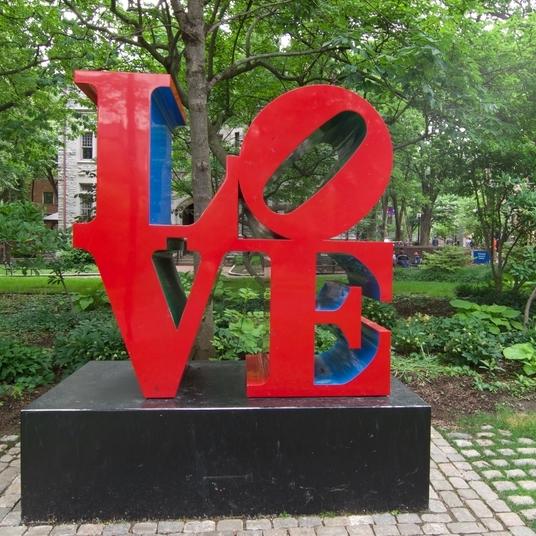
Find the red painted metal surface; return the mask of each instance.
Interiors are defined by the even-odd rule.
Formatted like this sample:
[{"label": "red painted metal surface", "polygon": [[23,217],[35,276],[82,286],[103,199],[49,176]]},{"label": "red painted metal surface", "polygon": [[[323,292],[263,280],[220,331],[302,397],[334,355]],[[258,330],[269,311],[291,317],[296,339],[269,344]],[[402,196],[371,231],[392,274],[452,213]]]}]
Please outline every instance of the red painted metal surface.
[{"label": "red painted metal surface", "polygon": [[[157,88],[168,88],[176,98],[175,112],[182,110],[169,76],[127,73],[77,72],[74,81],[98,104],[97,211],[93,222],[74,225],[74,243],[93,253],[145,398],[171,398],[175,396],[222,260],[228,251],[261,251],[271,258],[270,353],[265,358],[248,360],[247,395],[254,397],[376,396],[389,394],[390,332],[360,317],[361,287],[352,280],[343,303],[334,310],[320,310],[315,302],[317,252],[347,255],[373,285],[377,299],[384,301],[391,299],[392,244],[330,239],[358,222],[378,201],[389,180],[393,154],[388,132],[378,113],[365,101],[350,91],[330,86],[311,86],[292,91],[271,102],[251,124],[238,157],[228,157],[226,179],[199,221],[189,226],[151,224],[151,203],[155,145],[151,108],[156,106],[151,97]],[[289,214],[275,214],[264,200],[262,188],[293,150],[334,116],[349,111],[360,115],[366,126],[366,135],[353,155],[333,178],[306,202]],[[314,337],[315,324],[338,324],[351,350],[367,346],[364,368],[348,381],[319,380],[315,372]],[[159,252],[168,251],[174,239],[187,240],[188,249],[201,252],[201,263],[183,312],[171,303],[178,286],[171,272],[171,263],[163,252],[164,275],[157,271]],[[257,219],[280,238],[238,238],[239,194]]]}]

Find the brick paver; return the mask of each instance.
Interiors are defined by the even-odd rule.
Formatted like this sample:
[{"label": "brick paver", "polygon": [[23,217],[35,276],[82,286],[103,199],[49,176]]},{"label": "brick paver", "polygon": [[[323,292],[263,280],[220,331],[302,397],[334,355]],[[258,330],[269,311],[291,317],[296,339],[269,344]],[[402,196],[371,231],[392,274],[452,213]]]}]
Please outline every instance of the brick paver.
[{"label": "brick paver", "polygon": [[[494,431],[491,426],[483,426],[480,432],[474,436],[455,432],[444,438],[437,431],[432,430],[429,510],[424,512],[357,513],[344,516],[296,516],[264,517],[256,519],[234,518],[211,520],[122,520],[108,523],[58,524],[53,523],[30,526],[21,523],[20,502],[20,447],[17,436],[0,438],[0,536],[117,536],[128,535],[203,536],[423,536],[462,535],[505,536],[536,536],[524,521],[536,520],[536,509],[532,496],[536,487],[536,442],[530,438],[513,439],[504,431]],[[510,504],[520,509],[518,513],[511,511]],[[492,456],[489,462],[483,458]]]}]

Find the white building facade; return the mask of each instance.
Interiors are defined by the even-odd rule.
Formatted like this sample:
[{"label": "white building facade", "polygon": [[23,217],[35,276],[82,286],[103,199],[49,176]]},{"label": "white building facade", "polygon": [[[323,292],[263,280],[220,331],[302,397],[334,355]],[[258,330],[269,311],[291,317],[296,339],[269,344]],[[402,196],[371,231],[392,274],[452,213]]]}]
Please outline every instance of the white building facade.
[{"label": "white building facade", "polygon": [[[95,203],[95,195],[97,179],[97,136],[91,131],[86,131],[74,139],[66,131],[62,137],[62,146],[58,153],[58,228],[65,229],[71,227],[73,223],[88,221],[94,217],[96,208]],[[171,222],[175,224],[193,224],[193,201],[190,197],[172,198],[171,215]],[[243,136],[243,128],[226,129],[221,135],[225,141],[239,149]],[[76,107],[76,111],[82,114],[95,114],[94,110]]]},{"label": "white building facade", "polygon": [[[86,131],[74,139],[65,132],[62,137],[63,146],[58,153],[58,225],[59,229],[65,229],[78,221],[87,221],[94,216],[94,194],[96,183],[96,161],[97,139],[92,131]],[[94,110],[75,108],[78,113],[94,113]]]}]

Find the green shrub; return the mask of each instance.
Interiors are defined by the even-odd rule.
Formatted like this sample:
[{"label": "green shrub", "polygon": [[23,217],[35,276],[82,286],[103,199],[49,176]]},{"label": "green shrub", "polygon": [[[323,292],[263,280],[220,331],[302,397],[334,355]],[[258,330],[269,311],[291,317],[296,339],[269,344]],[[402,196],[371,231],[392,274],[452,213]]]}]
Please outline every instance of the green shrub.
[{"label": "green shrub", "polygon": [[475,283],[488,282],[491,278],[491,274],[489,266],[467,266],[462,268],[458,268],[452,271],[448,271],[440,269],[414,269],[394,268],[394,279],[398,281],[450,282],[461,283]]},{"label": "green shrub", "polygon": [[523,368],[523,372],[528,376],[536,375],[536,352],[532,343],[527,342],[525,343],[518,343],[506,348],[504,348],[503,353],[506,359],[520,362]]},{"label": "green shrub", "polygon": [[495,368],[502,357],[502,349],[505,345],[505,333],[494,334],[489,329],[491,324],[489,320],[473,317],[469,318],[451,317],[453,318],[433,317],[418,314],[405,321],[400,319],[392,333],[392,345],[397,354],[412,356],[418,355],[423,356],[436,355],[441,361],[458,365],[467,365],[483,367],[489,370]]},{"label": "green shrub", "polygon": [[454,272],[459,269],[469,265],[472,261],[469,250],[455,246],[446,246],[443,248],[438,250],[433,253],[424,253],[424,257],[421,269],[425,271],[432,270],[439,272],[445,271],[450,272]]},{"label": "green shrub", "polygon": [[102,285],[99,287],[91,288],[79,293],[72,293],[71,297],[75,311],[90,311],[102,306],[111,304],[104,288]]},{"label": "green shrub", "polygon": [[521,314],[519,311],[503,305],[479,305],[473,302],[462,300],[451,300],[450,303],[457,311],[453,317],[463,319],[477,319],[485,321],[489,323],[489,329],[493,334],[498,334],[502,331],[518,330],[522,330],[523,326],[517,319]]},{"label": "green shrub", "polygon": [[269,305],[269,290],[262,289],[254,290],[250,288],[244,287],[238,289],[225,287],[220,281],[216,286],[214,293],[214,311],[215,315],[223,315],[226,309],[233,309],[241,312],[268,311]]},{"label": "green shrub", "polygon": [[397,354],[409,356],[413,354],[424,354],[432,353],[436,349],[434,343],[432,335],[433,331],[432,322],[434,318],[418,313],[407,319],[399,319],[392,331],[391,336],[391,343],[393,348]]},{"label": "green shrub", "polygon": [[487,320],[475,318],[457,318],[453,317],[442,321],[436,328],[437,338],[442,344],[442,360],[458,365],[470,364],[492,370],[497,367],[497,362],[501,360],[503,346],[500,334],[489,332],[490,324]]},{"label": "green shrub", "polygon": [[325,325],[315,325],[315,354],[320,354],[330,349],[338,340],[337,329],[335,326]]},{"label": "green shrub", "polygon": [[91,360],[125,360],[129,357],[119,330],[115,321],[94,321],[84,320],[64,336],[57,337],[54,343],[55,364],[61,369],[64,374],[70,374],[78,369]]},{"label": "green shrub", "polygon": [[52,367],[52,359],[50,351],[47,349],[35,346],[22,344],[12,341],[6,339],[0,338],[0,381],[2,384],[1,392],[19,392],[23,390],[34,390],[36,387],[49,384],[53,382],[55,377]]},{"label": "green shrub", "polygon": [[217,352],[217,358],[221,360],[233,360],[242,359],[248,354],[254,355],[259,353],[266,349],[264,342],[267,334],[268,326],[268,318],[262,311],[248,311],[243,313],[232,309],[225,309],[222,314],[215,318],[215,330],[213,342]]},{"label": "green shrub", "polygon": [[392,329],[396,324],[398,317],[396,310],[391,304],[377,301],[363,296],[362,305],[362,315],[368,319],[388,329]]},{"label": "green shrub", "polygon": [[95,261],[92,255],[87,251],[82,249],[76,248],[71,248],[62,253],[62,260],[70,265],[83,267],[84,266],[94,265]]},{"label": "green shrub", "polygon": [[[2,302],[2,309],[0,313],[0,335],[10,339],[15,339],[21,342],[30,342],[52,337],[58,334],[66,332],[74,327],[78,321],[66,307],[64,297],[59,295],[23,296],[18,296],[15,301],[4,295]],[[11,307],[10,302],[19,306]]]},{"label": "green shrub", "polygon": [[[480,305],[503,305],[517,310],[523,312],[529,295],[523,290],[515,290],[497,291],[488,284],[481,284],[475,285],[462,283],[456,286],[454,290],[455,297],[472,301]],[[531,314],[536,316],[536,303],[531,304]]]}]

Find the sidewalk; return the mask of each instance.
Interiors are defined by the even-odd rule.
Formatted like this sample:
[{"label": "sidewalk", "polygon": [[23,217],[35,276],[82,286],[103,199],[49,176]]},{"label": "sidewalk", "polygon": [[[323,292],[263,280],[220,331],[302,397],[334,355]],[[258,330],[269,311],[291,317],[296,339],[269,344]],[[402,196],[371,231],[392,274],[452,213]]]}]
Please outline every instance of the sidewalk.
[{"label": "sidewalk", "polygon": [[[0,439],[0,450],[4,453],[0,458],[0,536],[109,536],[129,534],[144,535],[157,534],[191,536],[197,535],[210,536],[402,536],[455,534],[459,535],[520,536],[536,536],[535,532],[526,526],[522,518],[512,510],[479,475],[475,469],[480,468],[496,489],[508,489],[514,492],[508,499],[514,503],[529,506],[522,513],[526,519],[536,519],[536,508],[531,497],[523,494],[523,490],[536,489],[536,442],[529,438],[519,439],[519,446],[506,438],[484,431],[475,438],[462,434],[451,433],[448,439],[462,449],[463,456],[433,428],[432,433],[430,498],[429,511],[417,513],[385,513],[370,515],[352,515],[332,517],[302,516],[297,517],[287,516],[253,519],[179,520],[139,522],[27,525],[21,524],[20,509],[20,444],[10,447],[19,438],[11,436]],[[487,462],[478,460],[481,449],[494,448],[493,468]],[[514,483],[513,478],[524,478]]]}]

